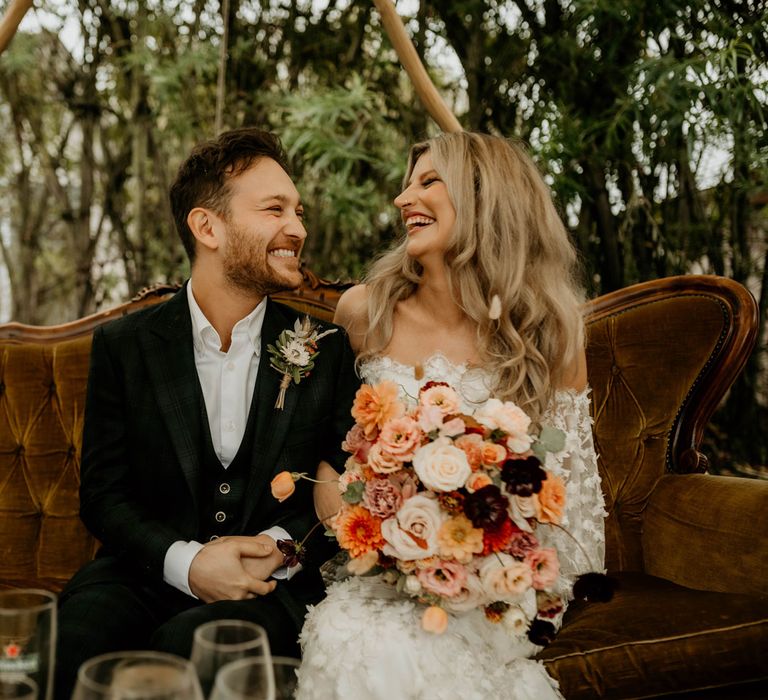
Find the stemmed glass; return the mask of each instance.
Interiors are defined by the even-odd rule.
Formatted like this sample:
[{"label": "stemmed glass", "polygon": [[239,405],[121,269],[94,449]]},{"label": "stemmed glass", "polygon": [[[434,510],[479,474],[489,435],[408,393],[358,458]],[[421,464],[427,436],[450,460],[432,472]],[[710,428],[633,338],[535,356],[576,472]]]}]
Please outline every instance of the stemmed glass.
[{"label": "stemmed glass", "polygon": [[130,651],[105,654],[86,661],[80,668],[72,700],[203,700],[203,695],[193,666],[190,661],[171,654],[149,651]]},{"label": "stemmed glass", "polygon": [[18,677],[14,679],[0,679],[0,700],[38,700],[38,686],[33,680],[27,677]]},{"label": "stemmed glass", "polygon": [[272,657],[271,661],[266,658],[247,658],[232,662],[223,667],[217,675],[210,700],[291,700],[297,691],[299,660],[285,657]]},{"label": "stemmed glass", "polygon": [[2,697],[23,697],[21,685],[13,683],[26,676],[38,687],[37,696],[42,700],[49,700],[52,696],[53,670],[56,639],[56,595],[48,591],[35,589],[13,589],[0,592],[0,683],[4,684]]},{"label": "stemmed glass", "polygon": [[267,634],[264,628],[254,623],[242,620],[225,620],[212,621],[199,626],[194,632],[191,660],[197,672],[204,694],[207,696],[213,686],[214,680],[219,669],[230,662],[248,657],[263,658],[269,660],[271,656]]}]

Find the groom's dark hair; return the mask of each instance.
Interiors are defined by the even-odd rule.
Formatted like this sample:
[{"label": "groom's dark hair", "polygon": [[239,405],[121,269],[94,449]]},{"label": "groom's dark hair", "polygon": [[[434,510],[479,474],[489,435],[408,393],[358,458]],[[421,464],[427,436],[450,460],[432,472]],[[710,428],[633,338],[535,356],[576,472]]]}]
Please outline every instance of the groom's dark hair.
[{"label": "groom's dark hair", "polygon": [[216,138],[197,145],[180,167],[170,190],[170,204],[176,228],[191,264],[196,256],[195,239],[187,223],[187,215],[194,207],[207,207],[224,218],[228,217],[231,193],[229,181],[249,168],[260,158],[272,158],[290,175],[287,156],[278,137],[270,132],[253,127],[244,127],[225,132]]}]

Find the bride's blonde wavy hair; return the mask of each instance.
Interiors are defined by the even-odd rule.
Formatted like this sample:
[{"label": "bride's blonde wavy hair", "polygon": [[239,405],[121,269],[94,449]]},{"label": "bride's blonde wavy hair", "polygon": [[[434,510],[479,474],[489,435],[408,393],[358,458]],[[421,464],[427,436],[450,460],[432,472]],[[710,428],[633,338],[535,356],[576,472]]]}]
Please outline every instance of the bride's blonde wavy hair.
[{"label": "bride's blonde wavy hair", "polygon": [[[445,255],[453,299],[476,325],[478,350],[483,364],[499,378],[493,394],[498,398],[514,401],[536,419],[540,417],[556,388],[563,386],[569,368],[573,367],[584,339],[577,255],[537,167],[521,146],[502,138],[469,132],[443,134],[411,148],[405,181],[406,187],[418,157],[429,150],[434,168],[444,182],[457,215]],[[406,253],[407,238],[401,241],[374,262],[365,280],[368,290],[368,319],[359,360],[382,353],[392,338],[394,303],[410,296],[417,289],[422,271],[421,265]],[[499,296],[502,311],[499,320],[491,320],[489,313],[494,294]]]}]

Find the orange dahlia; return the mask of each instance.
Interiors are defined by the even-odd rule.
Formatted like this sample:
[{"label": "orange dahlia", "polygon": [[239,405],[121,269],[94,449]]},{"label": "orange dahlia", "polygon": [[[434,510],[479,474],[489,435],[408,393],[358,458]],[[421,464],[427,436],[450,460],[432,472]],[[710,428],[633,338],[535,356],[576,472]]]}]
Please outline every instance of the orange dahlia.
[{"label": "orange dahlia", "polygon": [[360,557],[368,552],[381,548],[385,542],[381,532],[381,520],[373,515],[362,506],[356,505],[350,507],[340,514],[335,524],[337,537],[341,547],[348,551],[351,557],[356,558]]},{"label": "orange dahlia", "polygon": [[399,388],[394,382],[384,381],[374,386],[363,384],[357,391],[351,412],[357,423],[362,429],[367,440],[373,440],[387,421],[402,416],[404,412],[404,405],[398,400]]}]

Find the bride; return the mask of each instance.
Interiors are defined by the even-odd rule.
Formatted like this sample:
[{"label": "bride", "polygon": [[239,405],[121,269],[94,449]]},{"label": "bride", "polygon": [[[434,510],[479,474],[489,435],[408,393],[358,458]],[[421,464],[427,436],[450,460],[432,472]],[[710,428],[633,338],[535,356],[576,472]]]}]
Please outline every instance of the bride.
[{"label": "bride", "polygon": [[[465,412],[471,413],[491,397],[514,401],[538,422],[559,428],[567,434],[565,450],[548,456],[546,467],[566,482],[566,511],[561,523],[573,538],[554,526],[540,525],[536,537],[558,551],[561,569],[555,592],[567,603],[574,579],[581,573],[603,569],[605,513],[592,440],[579,288],[576,282],[576,253],[552,203],[549,191],[530,158],[520,147],[500,138],[466,132],[442,135],[412,147],[403,192],[395,199],[407,236],[374,264],[365,283],[348,290],[338,302],[336,321],[347,328],[363,380],[371,385],[388,379],[401,386],[401,399],[412,402],[427,381],[444,381],[459,391]],[[541,648],[529,641],[511,637],[501,624],[488,624],[481,610],[454,615],[447,632],[439,636],[423,630],[419,624],[422,611],[415,601],[401,597],[376,577],[352,577],[330,586],[326,600],[310,610],[301,637],[303,654],[298,695],[299,700],[542,699],[562,697],[541,663],[530,659]],[[316,507],[321,518],[337,512],[341,502],[335,482],[315,486]],[[333,471],[318,478],[335,478]]]}]

